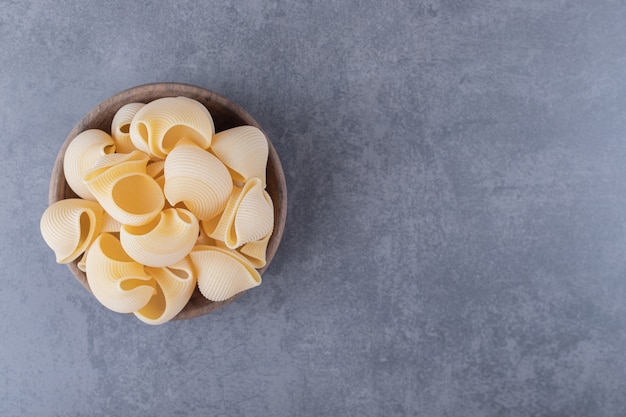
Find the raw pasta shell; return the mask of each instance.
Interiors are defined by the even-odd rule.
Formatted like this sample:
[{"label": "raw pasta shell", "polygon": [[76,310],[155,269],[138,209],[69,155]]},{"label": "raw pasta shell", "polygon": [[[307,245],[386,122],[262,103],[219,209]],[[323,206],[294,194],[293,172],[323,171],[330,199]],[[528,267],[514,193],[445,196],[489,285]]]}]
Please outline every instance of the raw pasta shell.
[{"label": "raw pasta shell", "polygon": [[146,169],[146,173],[155,179],[163,175],[164,165],[164,160],[155,160],[148,162]]},{"label": "raw pasta shell", "polygon": [[228,168],[233,178],[237,182],[244,183],[253,177],[261,178],[264,188],[266,181],[266,169],[268,157],[268,142],[266,137],[261,130],[253,126],[246,125],[237,127],[222,131],[214,135],[211,147],[211,152],[215,154]]},{"label": "raw pasta shell", "polygon": [[150,267],[162,267],[175,264],[183,259],[195,245],[199,232],[199,224],[197,218],[188,210],[177,208],[170,208],[162,211],[156,219],[143,226],[135,226],[123,225],[120,232],[121,243],[126,252],[136,261]]},{"label": "raw pasta shell", "polygon": [[117,170],[124,170],[128,171],[146,173],[146,169],[149,158],[147,154],[137,150],[127,153],[117,153],[107,154],[100,157],[93,163],[92,168],[85,173],[83,180],[84,183],[91,181],[96,177],[108,171],[108,176],[116,175]]},{"label": "raw pasta shell", "polygon": [[120,232],[120,230],[122,225],[123,224],[118,221],[112,217],[105,211],[104,210],[103,217],[103,224],[102,222],[101,232],[105,232],[116,233]]},{"label": "raw pasta shell", "polygon": [[156,292],[156,284],[155,279],[146,273],[143,266],[132,259],[124,250],[119,240],[109,233],[102,233],[93,243],[90,247],[86,262],[86,275],[89,286],[96,299],[109,309],[120,313],[131,313],[144,307]]},{"label": "raw pasta shell", "polygon": [[212,301],[224,301],[241,292],[260,285],[261,277],[257,270],[242,256],[233,251],[225,250],[218,247],[201,245],[193,248],[189,255],[197,275],[198,288],[204,297]]},{"label": "raw pasta shell", "polygon": [[111,134],[116,146],[116,152],[121,153],[129,153],[136,149],[131,140],[130,135],[130,126],[134,116],[146,104],[142,103],[128,103],[119,109],[114,116],[111,125]]},{"label": "raw pasta shell", "polygon": [[206,236],[214,240],[219,240],[224,238],[224,234],[225,224],[221,226],[221,234],[217,227],[220,226],[220,222],[223,218],[227,219],[229,216],[229,214],[224,215],[228,211],[229,213],[233,211],[235,207],[233,202],[231,208],[231,202],[236,201],[237,197],[241,195],[241,187],[234,186],[232,193],[226,208],[223,212],[212,218],[208,220],[204,220],[200,221],[201,229],[205,232]]},{"label": "raw pasta shell", "polygon": [[54,252],[58,263],[68,263],[73,261],[81,255],[89,246],[101,229],[103,216],[103,210],[97,202],[75,198],[57,201],[45,210],[40,221],[40,230],[45,241]]},{"label": "raw pasta shell", "polygon": [[[163,175],[156,177],[155,180],[161,189],[162,193],[164,194],[165,181],[165,177],[166,176]],[[164,201],[164,207],[163,209],[171,208],[173,207],[166,198]],[[183,205],[182,203],[178,205]]]},{"label": "raw pasta shell", "polygon": [[214,155],[196,145],[188,139],[182,139],[170,153],[166,159],[164,168],[165,182],[164,188],[165,196],[173,207],[181,201],[198,219],[203,220],[211,219],[220,213],[225,207],[233,188],[232,180],[227,169]]},{"label": "raw pasta shell", "polygon": [[164,205],[164,197],[161,189],[156,181],[146,173],[147,155],[139,151],[134,151],[128,154],[115,154],[102,156],[85,176],[85,183],[101,205],[114,219],[123,224],[138,226],[148,223],[160,213]]},{"label": "raw pasta shell", "polygon": [[164,323],[175,317],[185,306],[191,297],[196,285],[196,278],[193,267],[187,256],[180,261],[172,266],[159,268],[149,267],[145,268],[146,272],[154,278],[157,282],[156,293],[144,307],[134,312],[135,316],[140,320],[147,324],[156,325]]},{"label": "raw pasta shell", "polygon": [[95,201],[96,199],[82,181],[86,173],[92,168],[94,164],[101,156],[115,152],[116,148],[112,137],[104,131],[96,129],[89,129],[78,134],[69,144],[63,159],[63,169],[66,180],[71,189],[81,198]]},{"label": "raw pasta shell", "polygon": [[250,242],[243,245],[239,248],[235,250],[228,248],[224,241],[215,240],[213,245],[229,251],[234,251],[243,256],[258,270],[266,265],[266,252],[267,246],[271,232],[266,237],[258,241]]},{"label": "raw pasta shell", "polygon": [[266,264],[266,255],[268,243],[272,233],[268,233],[265,237],[260,240],[246,243],[237,250],[248,259],[252,263],[255,268],[263,268]]},{"label": "raw pasta shell", "polygon": [[208,236],[224,242],[228,248],[235,249],[246,243],[259,240],[272,231],[274,219],[273,205],[270,196],[264,191],[260,177],[254,177],[245,183],[243,187],[235,187],[226,207],[219,219],[215,218],[201,223]]},{"label": "raw pasta shell", "polygon": [[202,224],[199,231],[199,235],[196,242],[196,245],[201,245],[216,246],[216,240],[212,238],[207,235]]},{"label": "raw pasta shell", "polygon": [[77,264],[78,269],[83,272],[86,272],[86,260],[89,248],[87,248],[83,255]]},{"label": "raw pasta shell", "polygon": [[130,134],[132,142],[137,149],[144,151],[163,159],[167,156],[181,138],[186,138],[194,142],[203,149],[209,148],[215,130],[213,120],[208,110],[201,103],[186,97],[168,97],[155,100],[147,104],[136,113],[130,126]]}]

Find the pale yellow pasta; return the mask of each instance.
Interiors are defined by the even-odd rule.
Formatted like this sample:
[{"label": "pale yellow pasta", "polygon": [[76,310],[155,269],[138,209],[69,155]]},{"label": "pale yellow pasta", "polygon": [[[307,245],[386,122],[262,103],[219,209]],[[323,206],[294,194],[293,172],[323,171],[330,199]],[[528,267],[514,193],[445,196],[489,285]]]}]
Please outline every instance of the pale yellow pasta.
[{"label": "pale yellow pasta", "polygon": [[265,188],[266,169],[268,157],[268,142],[263,132],[254,126],[241,126],[222,131],[214,135],[210,150],[214,154],[225,164],[231,173],[234,181],[244,183],[254,176],[261,179]]},{"label": "pale yellow pasta", "polygon": [[[241,187],[234,186],[231,196],[225,210],[216,216],[210,219],[200,221],[201,228],[208,237],[215,240],[223,240],[225,232],[224,231],[226,227],[226,222],[235,208],[233,201],[236,202],[236,198],[241,195]],[[220,224],[221,219],[225,220]],[[221,224],[221,227],[218,229]]]},{"label": "pale yellow pasta", "polygon": [[164,161],[162,160],[152,160],[154,161],[149,161],[147,166],[146,169],[146,173],[155,179],[163,175],[164,165]]},{"label": "pale yellow pasta", "polygon": [[204,229],[201,224],[200,228],[199,233],[198,239],[197,237],[196,245],[203,245],[216,246],[216,240],[212,238],[207,235]]},{"label": "pale yellow pasta", "polygon": [[117,233],[121,231],[120,230],[122,225],[123,224],[118,221],[112,217],[105,211],[104,210],[103,216],[103,220],[101,230],[101,232]]},{"label": "pale yellow pasta", "polygon": [[207,235],[217,240],[224,241],[228,248],[235,249],[246,243],[261,239],[273,230],[274,217],[272,200],[264,190],[260,178],[254,177],[245,183],[244,187],[234,187],[232,194],[219,220],[213,219],[201,223]]},{"label": "pale yellow pasta", "polygon": [[238,250],[244,256],[253,264],[255,268],[263,268],[266,264],[266,255],[268,243],[272,233],[268,233],[265,237],[257,241],[249,242],[241,246]]},{"label": "pale yellow pasta", "polygon": [[[166,176],[163,175],[156,177],[155,180],[161,189],[164,194],[165,181],[165,177]],[[171,208],[173,207],[166,198],[164,204],[164,209]],[[182,208],[184,208],[182,203],[178,204],[177,203],[177,207]]]},{"label": "pale yellow pasta", "polygon": [[[267,246],[272,233],[268,233],[265,237],[260,240],[247,243],[243,245],[235,250],[238,254],[242,255],[257,269],[264,267],[266,264],[266,256]],[[234,250],[227,247],[225,242],[214,239],[212,245],[227,250],[232,251]]]},{"label": "pale yellow pasta", "polygon": [[58,201],[49,206],[44,212],[40,220],[40,229],[44,240],[54,252],[58,263],[69,263],[79,257],[89,246],[99,232],[102,225],[103,210],[98,203],[93,201],[75,198]]},{"label": "pale yellow pasta", "polygon": [[164,159],[180,139],[186,138],[194,142],[204,149],[209,148],[214,132],[214,126],[212,118],[208,110],[197,101],[184,97],[167,97],[152,101],[140,109],[135,115],[130,126],[130,134],[132,142],[137,149],[148,152],[157,157]]},{"label": "pale yellow pasta", "polygon": [[97,159],[93,164],[91,169],[86,172],[83,182],[87,182],[94,177],[114,167],[124,166],[123,170],[130,170],[138,172],[146,173],[146,168],[149,156],[143,152],[136,150],[129,153],[115,153],[104,155]]},{"label": "pale yellow pasta", "polygon": [[186,256],[196,243],[199,232],[199,224],[197,218],[190,212],[184,209],[176,208],[170,208],[162,211],[157,218],[143,226],[135,226],[123,225],[120,232],[120,239],[124,249],[134,260],[147,266],[156,267],[162,267],[175,264]]},{"label": "pale yellow pasta", "polygon": [[144,323],[158,325],[171,320],[186,307],[197,285],[204,298],[219,303],[262,283],[258,270],[266,265],[267,247],[273,231],[274,211],[272,199],[265,190],[269,143],[264,133],[254,126],[240,126],[217,133],[210,112],[200,102],[184,97],[167,97],[150,102],[125,104],[116,112],[111,123],[111,135],[96,129],[85,130],[69,143],[64,155],[63,168],[67,183],[80,198],[62,200],[51,205],[42,216],[40,225],[43,238],[53,250],[58,263],[77,261],[78,268],[86,274],[89,287],[98,301],[112,311],[133,314]]},{"label": "pale yellow pasta", "polygon": [[101,156],[115,152],[115,147],[113,138],[104,131],[96,129],[91,129],[80,133],[69,143],[64,156],[63,167],[65,178],[71,189],[81,198],[95,201],[96,199],[83,182],[83,178],[86,173]]},{"label": "pale yellow pasta", "polygon": [[139,226],[147,223],[154,219],[162,210],[164,203],[164,197],[161,189],[156,181],[146,173],[147,155],[139,151],[134,151],[128,154],[115,154],[102,156],[95,164],[94,168],[85,174],[85,183],[94,196],[111,217],[123,224]]},{"label": "pale yellow pasta", "polygon": [[82,272],[86,272],[86,260],[88,253],[89,248],[87,248],[83,255],[77,264],[78,269],[82,271]]},{"label": "pale yellow pasta", "polygon": [[208,220],[219,214],[225,207],[233,188],[232,180],[226,167],[213,155],[186,138],[178,142],[165,161],[164,172],[165,178],[164,193],[172,207],[181,202],[200,220]]},{"label": "pale yellow pasta", "polygon": [[121,313],[131,313],[144,307],[156,292],[156,280],[146,273],[143,265],[134,261],[124,250],[119,240],[109,233],[101,233],[90,247],[86,262],[86,275],[89,286],[93,294],[103,305],[111,310]]},{"label": "pale yellow pasta", "polygon": [[224,301],[241,292],[260,285],[261,277],[257,270],[242,256],[233,251],[222,249],[218,247],[200,245],[193,248],[189,256],[196,272],[198,287],[203,296],[212,301]]},{"label": "pale yellow pasta", "polygon": [[156,293],[145,306],[133,313],[140,320],[147,324],[156,325],[164,323],[175,317],[185,306],[191,297],[196,285],[196,278],[193,267],[187,256],[177,263],[168,267],[154,268],[156,267],[145,267],[146,272],[154,278],[157,282]]},{"label": "pale yellow pasta", "polygon": [[145,104],[143,103],[128,103],[120,108],[116,113],[113,118],[111,126],[111,135],[115,142],[116,148],[116,152],[121,153],[129,153],[136,149],[131,140],[130,135],[130,127],[132,120],[135,115]]}]

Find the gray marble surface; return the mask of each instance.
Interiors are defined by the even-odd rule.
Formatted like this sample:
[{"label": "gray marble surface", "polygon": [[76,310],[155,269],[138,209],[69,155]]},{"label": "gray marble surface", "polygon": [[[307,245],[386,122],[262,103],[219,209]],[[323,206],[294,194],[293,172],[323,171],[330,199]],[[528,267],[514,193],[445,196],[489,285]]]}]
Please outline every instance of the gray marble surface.
[{"label": "gray marble surface", "polygon": [[[0,121],[2,148],[0,170],[0,266],[0,416],[626,416],[626,5],[618,1],[462,1],[458,0],[322,1],[84,1],[0,0]],[[281,248],[260,286],[219,312],[191,320],[153,327],[101,307],[55,259],[39,234],[39,217],[46,207],[49,176],[58,149],[74,123],[102,100],[133,85],[172,80],[210,88],[240,103],[265,127],[283,160],[290,198],[287,225]]]}]

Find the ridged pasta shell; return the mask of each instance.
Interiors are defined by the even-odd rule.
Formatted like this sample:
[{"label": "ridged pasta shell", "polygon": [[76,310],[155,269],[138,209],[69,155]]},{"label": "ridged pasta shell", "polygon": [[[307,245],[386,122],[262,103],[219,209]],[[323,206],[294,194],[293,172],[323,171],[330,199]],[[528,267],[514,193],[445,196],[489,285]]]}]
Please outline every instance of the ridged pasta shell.
[{"label": "ridged pasta shell", "polygon": [[233,128],[216,133],[213,138],[210,150],[224,163],[231,173],[233,179],[237,182],[244,183],[253,177],[261,178],[264,188],[266,181],[266,169],[268,157],[268,145],[267,138],[261,130],[253,126],[246,125]]},{"label": "ridged pasta shell", "polygon": [[[122,169],[129,171],[136,172],[146,173],[146,167],[150,156],[140,151],[136,150],[129,153],[115,153],[103,155],[94,162],[91,169],[86,172],[83,181],[85,183],[92,180],[95,177],[113,168],[117,170]],[[110,175],[115,171],[107,173]]]},{"label": "ridged pasta shell", "polygon": [[164,167],[165,179],[164,193],[167,199],[173,207],[181,201],[200,220],[211,219],[221,212],[225,207],[233,188],[232,180],[226,167],[213,155],[187,139],[182,139],[175,147],[166,158]]},{"label": "ridged pasta shell", "polygon": [[156,292],[156,284],[155,279],[146,273],[143,266],[132,259],[124,250],[119,240],[109,233],[102,233],[93,243],[90,247],[86,262],[86,273],[89,286],[93,294],[103,305],[111,310],[121,313],[131,313],[144,307]]},{"label": "ridged pasta shell", "polygon": [[[226,226],[225,222],[229,215],[224,216],[224,214],[227,210],[231,212],[235,209],[230,207],[230,202],[234,200],[236,201],[236,198],[241,195],[241,187],[234,186],[233,189],[233,193],[232,193],[226,208],[223,212],[212,218],[207,220],[200,221],[201,228],[208,237],[215,240],[223,240],[225,232],[224,230]],[[218,228],[223,217],[225,219],[219,231]]]},{"label": "ridged pasta shell", "polygon": [[114,115],[111,126],[111,135],[115,143],[117,153],[129,153],[136,149],[131,140],[130,135],[130,126],[134,116],[146,104],[142,103],[128,103],[120,108]]},{"label": "ridged pasta shell", "polygon": [[149,161],[146,168],[146,173],[155,179],[163,175],[164,165],[164,160],[152,160],[154,161]]},{"label": "ridged pasta shell", "polygon": [[84,199],[95,201],[96,199],[83,182],[84,175],[93,167],[93,165],[101,156],[112,153],[116,150],[113,138],[104,131],[96,129],[89,129],[78,134],[69,144],[64,155],[63,168],[66,180],[71,189],[80,197]]},{"label": "ridged pasta shell", "polygon": [[122,225],[123,224],[118,221],[112,217],[105,211],[104,210],[103,217],[103,221],[102,223],[101,232],[106,232],[113,233],[120,232],[120,230]]},{"label": "ridged pasta shell", "polygon": [[243,245],[235,250],[228,248],[224,241],[215,240],[213,245],[226,250],[234,251],[243,256],[257,269],[264,267],[266,264],[266,251],[271,233],[269,233],[266,237],[258,241],[250,242]]},{"label": "ridged pasta shell", "polygon": [[[199,233],[198,239],[197,237],[196,245],[201,245],[216,246],[216,240],[212,238],[207,235],[204,229],[201,224],[200,228]],[[201,221],[200,224],[202,223]]]},{"label": "ridged pasta shell", "polygon": [[115,154],[102,156],[85,176],[85,184],[105,210],[116,220],[123,224],[138,226],[148,223],[160,213],[164,205],[164,197],[161,189],[155,180],[146,173],[147,155],[139,151],[134,151],[128,154]]},{"label": "ridged pasta shell", "polygon": [[[155,180],[161,189],[162,193],[164,194],[165,181],[165,177],[166,176],[163,175],[156,177]],[[166,198],[165,200],[163,209],[171,208],[173,207]],[[182,203],[177,205],[180,208],[184,208]]]},{"label": "ridged pasta shell", "polygon": [[211,219],[202,223],[204,229],[208,236],[224,242],[228,248],[235,249],[246,243],[261,239],[272,231],[274,219],[273,206],[271,198],[264,190],[260,178],[254,177],[245,183],[243,187],[234,187],[232,194],[219,220]]},{"label": "ridged pasta shell", "polygon": [[157,284],[156,293],[144,307],[134,312],[135,316],[140,320],[147,324],[156,325],[165,323],[175,317],[185,306],[191,297],[196,285],[196,278],[193,267],[187,256],[177,263],[168,267],[155,268],[151,267],[145,267],[146,272],[156,280]]},{"label": "ridged pasta shell", "polygon": [[123,225],[120,232],[121,243],[125,251],[136,261],[150,267],[162,267],[175,264],[185,257],[194,246],[199,234],[199,224],[197,218],[190,212],[184,209],[170,208],[162,211],[156,219],[144,226],[135,226]]},{"label": "ridged pasta shell", "polygon": [[88,253],[89,248],[87,248],[83,255],[77,264],[78,269],[82,271],[82,272],[86,272],[86,260]]},{"label": "ridged pasta shell", "polygon": [[260,285],[261,277],[257,270],[242,256],[233,251],[224,250],[218,247],[201,245],[193,248],[189,255],[197,275],[198,288],[204,297],[212,301],[223,301],[243,291]]},{"label": "ridged pasta shell", "polygon": [[165,97],[153,101],[147,104],[138,111],[132,121],[130,128],[130,135],[134,146],[138,149],[164,159],[180,139],[187,138],[205,149],[209,148],[215,130],[213,121],[209,112],[201,103],[186,97]]},{"label": "ridged pasta shell", "polygon": [[266,264],[266,255],[269,238],[271,237],[271,233],[268,233],[265,237],[257,241],[249,242],[241,246],[238,250],[244,256],[252,263],[255,268],[263,268]]},{"label": "ridged pasta shell", "polygon": [[93,201],[75,198],[61,200],[54,203],[45,210],[40,220],[40,229],[44,240],[54,252],[58,263],[68,263],[73,261],[87,249],[99,232],[102,225],[103,211],[99,204]]}]

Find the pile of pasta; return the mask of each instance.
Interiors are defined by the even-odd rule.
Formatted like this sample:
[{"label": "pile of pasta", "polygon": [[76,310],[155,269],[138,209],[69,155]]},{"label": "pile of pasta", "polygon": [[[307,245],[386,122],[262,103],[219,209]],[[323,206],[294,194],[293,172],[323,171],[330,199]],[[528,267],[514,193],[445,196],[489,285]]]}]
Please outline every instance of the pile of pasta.
[{"label": "pile of pasta", "polygon": [[268,156],[268,142],[263,132],[252,126],[241,126],[216,133],[212,117],[207,108],[197,101],[184,97],[167,97],[147,103],[129,103],[120,108],[112,119],[111,134],[94,128],[80,133],[68,144],[63,163],[66,181],[78,197],[61,200],[49,206],[42,215],[40,226],[43,238],[54,252],[58,263],[68,263],[80,259],[77,266],[85,272],[91,292],[105,307],[120,313],[131,313],[147,324],[160,324],[171,320],[184,308],[197,285],[204,298],[214,301],[222,301],[262,283],[258,270],[266,264],[266,249],[274,224],[273,202],[266,189],[266,168]]}]

